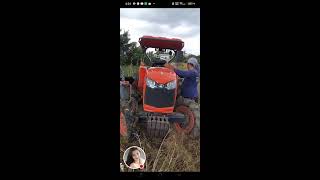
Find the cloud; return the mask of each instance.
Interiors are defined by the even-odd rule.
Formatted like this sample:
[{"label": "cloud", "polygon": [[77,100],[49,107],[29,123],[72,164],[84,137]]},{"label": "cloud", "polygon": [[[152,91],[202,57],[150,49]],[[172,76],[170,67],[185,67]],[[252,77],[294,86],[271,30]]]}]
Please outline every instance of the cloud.
[{"label": "cloud", "polygon": [[184,50],[188,53],[196,54],[196,55],[200,54],[200,9],[196,8],[121,8],[120,11],[120,28],[124,30],[129,30],[130,37],[132,41],[138,41],[138,38],[144,35],[161,36],[172,38],[181,38],[185,42],[185,46]]}]

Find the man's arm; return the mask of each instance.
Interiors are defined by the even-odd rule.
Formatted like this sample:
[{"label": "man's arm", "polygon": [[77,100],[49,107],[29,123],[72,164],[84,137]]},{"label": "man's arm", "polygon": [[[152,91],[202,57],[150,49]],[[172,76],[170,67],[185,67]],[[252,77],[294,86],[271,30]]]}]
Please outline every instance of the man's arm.
[{"label": "man's arm", "polygon": [[195,73],[193,71],[185,70],[187,71],[176,69],[174,69],[174,70],[179,77],[185,78],[195,76]]},{"label": "man's arm", "polygon": [[195,76],[197,75],[192,71],[186,70],[187,71],[181,70],[180,70],[176,68],[170,64],[167,63],[163,66],[166,67],[175,71],[178,76],[183,78]]}]

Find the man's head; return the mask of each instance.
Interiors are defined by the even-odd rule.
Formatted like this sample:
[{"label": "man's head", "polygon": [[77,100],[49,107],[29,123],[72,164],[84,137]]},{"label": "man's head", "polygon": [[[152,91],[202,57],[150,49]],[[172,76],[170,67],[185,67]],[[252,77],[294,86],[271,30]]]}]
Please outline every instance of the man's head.
[{"label": "man's head", "polygon": [[190,70],[194,68],[194,66],[192,64],[188,63],[187,64],[187,69]]},{"label": "man's head", "polygon": [[189,58],[187,62],[187,66],[188,70],[190,70],[197,67],[198,65],[197,59],[193,57]]}]

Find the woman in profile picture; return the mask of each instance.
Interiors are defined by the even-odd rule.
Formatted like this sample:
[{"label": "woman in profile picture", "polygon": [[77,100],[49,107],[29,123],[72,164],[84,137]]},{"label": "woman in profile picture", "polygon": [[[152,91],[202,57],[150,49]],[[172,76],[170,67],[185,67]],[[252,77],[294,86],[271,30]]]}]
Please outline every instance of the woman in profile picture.
[{"label": "woman in profile picture", "polygon": [[134,147],[130,148],[127,159],[126,163],[130,168],[135,169],[139,169],[137,168],[143,169],[145,161],[141,156],[141,153],[138,148]]}]

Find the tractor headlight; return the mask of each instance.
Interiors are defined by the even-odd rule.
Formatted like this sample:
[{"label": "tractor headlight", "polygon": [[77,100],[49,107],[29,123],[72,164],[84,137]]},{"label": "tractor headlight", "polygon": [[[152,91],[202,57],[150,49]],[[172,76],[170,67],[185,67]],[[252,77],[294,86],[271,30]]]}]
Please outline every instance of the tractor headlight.
[{"label": "tractor headlight", "polygon": [[176,88],[176,80],[175,80],[173,81],[172,81],[168,83],[167,82],[166,89],[171,90]]},{"label": "tractor headlight", "polygon": [[166,88],[167,90],[171,90],[176,88],[177,84],[176,85],[176,80],[170,82],[166,84],[159,84],[152,80],[148,78],[146,78],[146,85],[151,88]]},{"label": "tractor headlight", "polygon": [[156,88],[156,82],[148,78],[146,80],[146,85],[151,88]]}]

